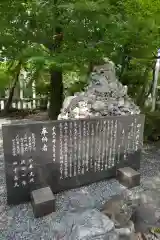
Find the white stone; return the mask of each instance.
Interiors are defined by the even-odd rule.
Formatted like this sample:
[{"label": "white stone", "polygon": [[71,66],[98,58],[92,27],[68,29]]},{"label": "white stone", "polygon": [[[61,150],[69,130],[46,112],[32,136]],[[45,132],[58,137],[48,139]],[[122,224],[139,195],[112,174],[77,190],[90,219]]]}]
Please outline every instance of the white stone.
[{"label": "white stone", "polygon": [[120,228],[116,228],[115,230],[118,235],[123,236],[129,236],[135,232],[134,223],[131,221],[129,221],[126,227]]},{"label": "white stone", "polygon": [[84,92],[76,93],[74,96],[68,97],[65,99],[61,113],[58,119],[90,118],[104,116],[109,116],[128,115],[139,114],[140,110],[127,95],[127,90],[128,90],[127,86],[123,86],[116,78],[114,65],[111,61],[107,61],[103,66],[95,66],[93,71],[90,76],[90,81]]},{"label": "white stone", "polygon": [[105,109],[105,103],[101,101],[96,101],[92,106],[92,108],[96,111],[100,111]]},{"label": "white stone", "polygon": [[66,98],[65,99],[63,103],[63,108],[64,110],[67,109],[69,105],[73,98],[75,98],[75,96],[70,96]]}]

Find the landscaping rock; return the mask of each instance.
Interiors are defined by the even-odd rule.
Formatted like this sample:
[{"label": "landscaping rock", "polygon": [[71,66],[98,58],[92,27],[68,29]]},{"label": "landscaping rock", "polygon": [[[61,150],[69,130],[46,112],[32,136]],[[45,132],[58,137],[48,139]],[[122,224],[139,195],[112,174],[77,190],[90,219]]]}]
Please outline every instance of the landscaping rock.
[{"label": "landscaping rock", "polygon": [[110,61],[106,60],[105,64],[101,66],[96,66],[91,74],[89,83],[84,92],[77,93],[73,96],[68,97],[64,100],[63,107],[59,116],[58,117],[59,120],[64,119],[71,119],[90,118],[104,116],[130,115],[135,114],[139,114],[140,110],[129,97],[127,94],[127,86],[124,86],[116,79],[115,68],[114,64]]},{"label": "landscaping rock", "polygon": [[[106,216],[105,216],[97,210],[95,209],[90,209],[85,211],[73,214],[73,220],[74,218],[73,225],[71,231],[70,238],[66,238],[72,240],[91,240],[96,239],[107,240],[111,239],[111,236],[114,237],[116,236],[116,233],[114,231],[114,223]],[[116,239],[114,240],[118,240],[118,238],[114,238]]]},{"label": "landscaping rock", "polygon": [[148,204],[141,203],[136,209],[135,216],[135,227],[136,231],[146,232],[146,230],[150,227],[160,226],[159,218],[156,217],[156,210],[157,210],[155,206]]},{"label": "landscaping rock", "polygon": [[116,227],[121,228],[125,226],[129,221],[131,218],[133,213],[133,209],[132,208],[128,203],[126,199],[121,195],[117,195],[115,196],[114,196],[103,205],[102,209],[102,213],[108,216],[114,222],[115,226]]},{"label": "landscaping rock", "polygon": [[130,237],[134,235],[135,231],[134,224],[132,221],[130,221],[126,224],[127,225],[122,228],[116,228],[115,230],[118,235],[120,236],[118,237],[126,237],[124,236],[129,237]]}]

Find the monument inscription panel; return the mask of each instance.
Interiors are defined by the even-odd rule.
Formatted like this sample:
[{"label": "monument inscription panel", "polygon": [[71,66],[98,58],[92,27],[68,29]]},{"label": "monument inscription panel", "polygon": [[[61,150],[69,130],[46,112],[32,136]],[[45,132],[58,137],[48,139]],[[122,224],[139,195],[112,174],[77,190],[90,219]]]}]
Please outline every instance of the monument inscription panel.
[{"label": "monument inscription panel", "polygon": [[8,204],[18,204],[22,202],[30,200],[30,191],[50,185],[54,193],[104,179],[111,176],[115,176],[116,168],[124,166],[129,166],[138,169],[140,164],[140,157],[143,139],[144,115],[137,115],[135,116],[124,116],[90,119],[42,122],[16,123],[8,125],[3,125],[2,129],[3,133],[3,139],[5,162],[7,193]]}]

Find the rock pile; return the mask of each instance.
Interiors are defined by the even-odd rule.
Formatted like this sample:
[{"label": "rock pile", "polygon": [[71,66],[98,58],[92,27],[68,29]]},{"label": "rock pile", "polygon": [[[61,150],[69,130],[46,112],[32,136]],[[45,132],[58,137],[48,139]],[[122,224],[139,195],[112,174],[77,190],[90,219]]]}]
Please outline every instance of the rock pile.
[{"label": "rock pile", "polygon": [[77,93],[73,96],[68,97],[64,100],[63,107],[61,113],[58,117],[59,120],[64,119],[71,119],[88,118],[104,116],[109,116],[128,115],[139,114],[140,110],[132,101],[127,94],[127,86],[123,86],[116,78],[115,67],[113,63],[108,60],[104,65],[100,66],[94,68],[94,70],[91,74],[89,84],[86,88],[84,92]]}]

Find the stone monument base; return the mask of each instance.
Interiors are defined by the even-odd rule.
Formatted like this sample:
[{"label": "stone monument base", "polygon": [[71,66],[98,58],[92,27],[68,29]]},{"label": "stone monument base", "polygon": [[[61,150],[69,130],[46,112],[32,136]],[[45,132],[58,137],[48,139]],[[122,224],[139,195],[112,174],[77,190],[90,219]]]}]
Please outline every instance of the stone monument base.
[{"label": "stone monument base", "polygon": [[49,214],[53,212],[55,212],[55,198],[50,188],[51,187],[44,187],[46,188],[42,188],[32,191],[31,194],[31,202],[33,210],[34,215],[36,218],[41,217],[42,217]]},{"label": "stone monument base", "polygon": [[130,188],[140,185],[140,173],[139,173],[133,169],[129,167],[125,167],[123,168],[119,168],[117,171],[117,179],[119,182],[121,184],[128,188]]}]

